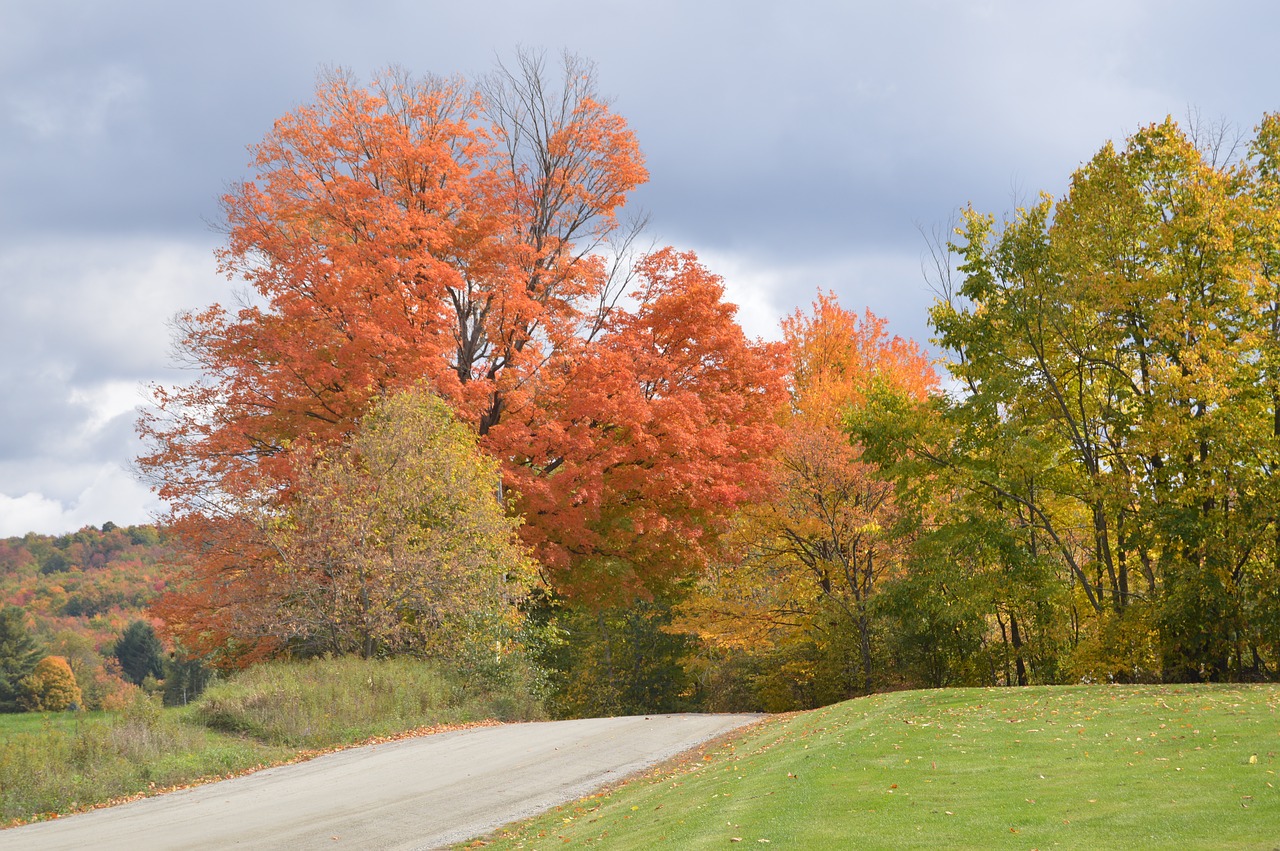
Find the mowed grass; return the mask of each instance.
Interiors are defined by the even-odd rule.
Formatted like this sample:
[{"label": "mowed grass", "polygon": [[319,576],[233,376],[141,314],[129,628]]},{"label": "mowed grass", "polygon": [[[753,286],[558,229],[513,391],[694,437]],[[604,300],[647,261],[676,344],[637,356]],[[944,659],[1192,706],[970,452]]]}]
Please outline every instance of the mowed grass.
[{"label": "mowed grass", "polygon": [[693,757],[501,833],[489,847],[543,849],[602,844],[609,849],[769,847],[773,849],[1048,848],[1278,848],[1280,835],[1280,686],[1082,686],[918,691],[871,696],[807,713],[772,718]]}]

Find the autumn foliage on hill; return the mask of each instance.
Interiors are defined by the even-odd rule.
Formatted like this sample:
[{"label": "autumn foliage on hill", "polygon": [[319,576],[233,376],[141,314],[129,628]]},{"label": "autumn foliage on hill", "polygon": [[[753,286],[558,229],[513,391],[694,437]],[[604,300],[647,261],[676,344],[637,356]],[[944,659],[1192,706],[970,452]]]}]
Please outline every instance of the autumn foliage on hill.
[{"label": "autumn foliage on hill", "polygon": [[179,559],[171,543],[153,526],[118,527],[108,522],[100,529],[89,527],[59,537],[33,534],[0,540],[0,603],[20,607],[32,628],[33,637],[48,651],[67,659],[84,694],[83,705],[96,709],[129,689],[111,655],[111,647],[129,623],[143,617],[147,607],[165,589]]},{"label": "autumn foliage on hill", "polygon": [[155,388],[155,405],[139,423],[153,450],[139,461],[172,508],[173,529],[188,542],[193,561],[183,602],[216,613],[230,580],[275,557],[241,510],[265,500],[288,506],[306,462],[350,435],[373,402],[424,380],[480,437],[480,448],[501,460],[505,482],[551,593],[591,605],[647,597],[700,566],[728,511],[759,493],[764,483],[755,463],[779,439],[773,412],[782,400],[782,352],[745,339],[718,280],[689,255],[666,249],[638,258],[629,250],[635,230],[618,217],[629,192],[648,177],[634,135],[597,94],[590,66],[568,57],[557,81],[538,56],[524,55],[477,84],[389,72],[362,86],[340,71],[322,79],[313,102],[281,118],[254,151],[254,176],[224,198],[229,237],[220,265],[253,288],[236,311],[216,305],[181,316],[178,346],[201,376],[190,385]]}]

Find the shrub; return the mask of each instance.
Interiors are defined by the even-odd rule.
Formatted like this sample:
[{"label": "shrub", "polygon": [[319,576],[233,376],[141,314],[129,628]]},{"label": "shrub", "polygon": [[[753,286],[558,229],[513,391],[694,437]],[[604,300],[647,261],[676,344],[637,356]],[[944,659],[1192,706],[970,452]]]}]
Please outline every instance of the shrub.
[{"label": "shrub", "polygon": [[60,656],[48,656],[37,663],[32,673],[21,681],[20,703],[29,711],[62,711],[82,708],[83,697],[74,675],[66,659]]}]

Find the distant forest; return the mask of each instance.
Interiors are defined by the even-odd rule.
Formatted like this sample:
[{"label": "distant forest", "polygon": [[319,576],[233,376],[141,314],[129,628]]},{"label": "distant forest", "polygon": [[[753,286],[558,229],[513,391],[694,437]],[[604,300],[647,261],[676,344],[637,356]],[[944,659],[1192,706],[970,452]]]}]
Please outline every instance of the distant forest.
[{"label": "distant forest", "polygon": [[164,588],[175,561],[175,552],[156,525],[119,527],[109,521],[100,528],[88,526],[76,532],[57,536],[30,534],[0,540],[0,605],[22,609],[26,634],[44,654],[66,657],[83,694],[85,708],[97,709],[133,687],[115,655],[116,646],[130,625],[140,620],[150,625],[145,609]]}]

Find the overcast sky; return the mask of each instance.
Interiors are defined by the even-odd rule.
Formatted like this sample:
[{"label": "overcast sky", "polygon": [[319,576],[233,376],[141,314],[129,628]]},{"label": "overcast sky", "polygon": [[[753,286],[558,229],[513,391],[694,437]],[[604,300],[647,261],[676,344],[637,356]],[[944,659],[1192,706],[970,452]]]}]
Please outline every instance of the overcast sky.
[{"label": "overcast sky", "polygon": [[1196,110],[1205,121],[1225,120],[1248,133],[1265,112],[1280,109],[1279,14],[1269,3],[1111,2],[694,2],[532,2],[238,2],[0,0],[0,535],[70,532],[87,524],[148,522],[159,507],[127,469],[139,448],[132,431],[143,384],[184,380],[169,364],[169,319],[176,311],[226,299],[231,285],[214,273],[218,196],[229,183],[248,176],[246,146],[260,140],[275,118],[309,99],[319,69],[340,64],[363,76],[393,63],[419,73],[482,75],[518,47],[575,52],[596,61],[601,87],[637,133],[652,177],[633,199],[650,214],[652,239],[694,251],[725,280],[749,334],[776,337],[777,319],[830,288],[845,306],[886,316],[893,331],[927,342],[930,292],[921,270],[925,231],[945,224],[965,203],[999,214],[1038,191],[1063,192],[1071,173],[1109,139],[1120,141],[1144,124]]}]

